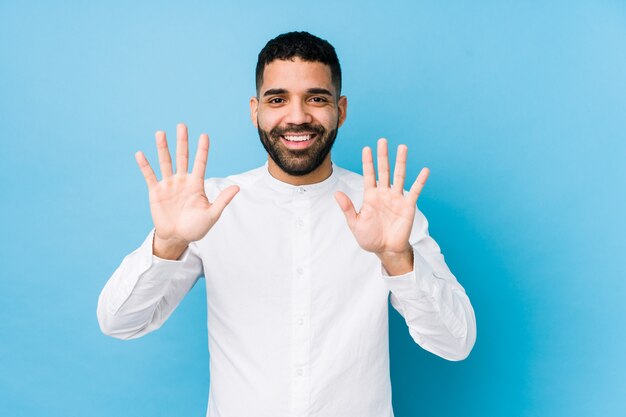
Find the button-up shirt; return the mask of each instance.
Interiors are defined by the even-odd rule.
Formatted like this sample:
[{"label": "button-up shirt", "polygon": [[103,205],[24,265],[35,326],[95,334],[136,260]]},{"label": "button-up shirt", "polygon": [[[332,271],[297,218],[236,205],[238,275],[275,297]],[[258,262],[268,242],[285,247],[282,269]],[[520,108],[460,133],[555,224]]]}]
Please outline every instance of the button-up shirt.
[{"label": "button-up shirt", "polygon": [[335,417],[340,416],[393,417],[389,365],[388,330],[388,299],[405,320],[410,334],[419,346],[450,361],[466,358],[474,343],[476,334],[474,313],[464,290],[449,270],[437,244],[429,235],[427,221],[418,209],[409,239],[414,251],[414,271],[401,276],[388,276],[377,256],[359,247],[333,195],[335,191],[344,191],[359,209],[363,196],[363,177],[333,165],[331,176],[318,184],[295,186],[281,182],[270,175],[266,166],[226,178],[205,180],[205,190],[211,202],[227,186],[237,184],[241,189],[205,237],[191,244],[177,261],[158,259],[152,252],[153,231],[138,249],[126,257],[102,290],[96,311],[103,333],[123,339],[137,338],[160,327],[202,275],[206,280],[208,339],[211,375],[207,417]]}]

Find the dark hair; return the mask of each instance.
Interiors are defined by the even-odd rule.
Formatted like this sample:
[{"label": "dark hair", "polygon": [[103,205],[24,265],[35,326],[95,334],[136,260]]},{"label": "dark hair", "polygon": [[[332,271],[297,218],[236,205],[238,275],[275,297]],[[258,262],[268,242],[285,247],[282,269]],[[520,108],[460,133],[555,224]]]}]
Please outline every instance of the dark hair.
[{"label": "dark hair", "polygon": [[289,60],[297,57],[305,61],[323,63],[330,67],[332,82],[337,92],[337,99],[341,93],[341,70],[338,58],[334,48],[330,43],[307,32],[301,32],[291,32],[282,34],[269,41],[259,53],[256,69],[256,83],[257,95],[263,80],[263,74],[265,66],[276,60]]}]

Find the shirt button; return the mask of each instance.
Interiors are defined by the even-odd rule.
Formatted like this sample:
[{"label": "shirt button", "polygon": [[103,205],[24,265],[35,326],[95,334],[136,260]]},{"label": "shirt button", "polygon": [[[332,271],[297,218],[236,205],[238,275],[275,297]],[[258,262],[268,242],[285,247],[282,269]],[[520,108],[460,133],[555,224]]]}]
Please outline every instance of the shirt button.
[{"label": "shirt button", "polygon": [[303,194],[306,191],[305,188],[301,187],[300,186],[297,190],[298,195],[299,194]]},{"label": "shirt button", "polygon": [[297,274],[299,275],[303,275],[304,271],[303,268],[299,267],[296,270]]},{"label": "shirt button", "polygon": [[296,223],[299,227],[303,227],[304,225],[304,221],[302,219],[298,219]]},{"label": "shirt button", "polygon": [[301,368],[299,368],[296,370],[296,374],[299,376],[302,376],[304,372],[305,371]]}]

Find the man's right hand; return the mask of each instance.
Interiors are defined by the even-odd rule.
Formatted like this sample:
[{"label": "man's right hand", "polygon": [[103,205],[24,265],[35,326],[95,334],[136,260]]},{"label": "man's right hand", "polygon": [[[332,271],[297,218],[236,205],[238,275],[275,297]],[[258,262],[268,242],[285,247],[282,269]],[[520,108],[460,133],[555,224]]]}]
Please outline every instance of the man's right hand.
[{"label": "man's right hand", "polygon": [[187,127],[180,123],[177,127],[176,174],[172,173],[172,162],[167,144],[165,132],[161,131],[156,132],[156,142],[162,179],[158,181],[154,172],[142,151],[137,152],[135,157],[148,186],[151,212],[155,228],[153,247],[153,254],[161,258],[174,260],[179,258],[191,242],[199,240],[205,236],[218,219],[226,206],[239,191],[239,187],[235,185],[225,188],[217,197],[213,203],[209,202],[204,190],[204,178],[208,156],[209,142],[208,134],[201,134],[193,168],[191,174],[188,173],[188,136]]}]

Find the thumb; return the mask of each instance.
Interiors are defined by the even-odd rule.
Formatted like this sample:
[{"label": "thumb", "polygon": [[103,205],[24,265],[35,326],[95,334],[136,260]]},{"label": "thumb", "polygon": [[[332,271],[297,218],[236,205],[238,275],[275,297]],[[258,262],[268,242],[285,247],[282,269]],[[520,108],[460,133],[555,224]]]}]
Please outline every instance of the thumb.
[{"label": "thumb", "polygon": [[346,218],[349,227],[352,229],[356,221],[357,215],[353,204],[349,197],[344,193],[338,190],[334,195],[337,202],[344,214]]},{"label": "thumb", "polygon": [[211,205],[210,210],[215,217],[216,218],[220,218],[221,214],[224,209],[230,202],[239,191],[240,189],[237,185],[232,185],[222,190],[215,200]]}]

